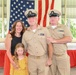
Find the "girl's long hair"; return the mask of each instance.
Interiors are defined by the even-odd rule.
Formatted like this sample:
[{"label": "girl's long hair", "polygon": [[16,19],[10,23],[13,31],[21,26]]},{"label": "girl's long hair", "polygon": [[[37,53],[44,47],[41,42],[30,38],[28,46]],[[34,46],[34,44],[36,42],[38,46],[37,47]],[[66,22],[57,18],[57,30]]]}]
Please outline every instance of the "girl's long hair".
[{"label": "girl's long hair", "polygon": [[21,47],[22,49],[23,47],[23,54],[25,57],[25,49],[23,44],[22,43],[18,43],[15,48],[14,55],[14,59],[12,59],[16,62],[14,63],[18,63],[18,58],[17,49]]}]

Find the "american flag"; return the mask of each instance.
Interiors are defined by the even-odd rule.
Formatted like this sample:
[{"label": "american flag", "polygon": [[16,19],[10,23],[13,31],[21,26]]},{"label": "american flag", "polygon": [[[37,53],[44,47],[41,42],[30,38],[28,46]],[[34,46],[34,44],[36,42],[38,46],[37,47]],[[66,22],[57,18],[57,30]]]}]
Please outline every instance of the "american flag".
[{"label": "american flag", "polygon": [[44,26],[45,27],[48,23],[49,22],[48,19],[48,12],[49,10],[54,8],[54,0],[11,0],[10,9],[10,24],[9,28],[10,30],[13,23],[14,22],[17,20],[21,20],[25,25],[27,28],[29,26],[27,22],[27,18],[25,17],[24,12],[28,9],[35,9],[38,13],[38,24]]}]

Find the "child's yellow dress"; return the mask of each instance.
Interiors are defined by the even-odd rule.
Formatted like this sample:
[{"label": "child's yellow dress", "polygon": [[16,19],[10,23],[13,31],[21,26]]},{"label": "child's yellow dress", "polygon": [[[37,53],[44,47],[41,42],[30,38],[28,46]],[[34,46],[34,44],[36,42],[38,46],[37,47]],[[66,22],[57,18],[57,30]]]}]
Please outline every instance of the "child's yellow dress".
[{"label": "child's yellow dress", "polygon": [[15,69],[12,65],[11,63],[10,74],[11,75],[28,75],[27,62],[27,57],[24,57],[24,58],[18,61],[19,67],[19,69]]}]

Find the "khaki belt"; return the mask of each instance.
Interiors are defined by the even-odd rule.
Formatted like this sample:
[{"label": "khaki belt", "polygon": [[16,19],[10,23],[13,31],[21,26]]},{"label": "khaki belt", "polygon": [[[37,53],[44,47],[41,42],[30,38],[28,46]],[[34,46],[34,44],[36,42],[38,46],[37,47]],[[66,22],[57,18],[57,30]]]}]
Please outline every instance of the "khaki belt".
[{"label": "khaki belt", "polygon": [[56,56],[61,56],[65,54],[52,54]]},{"label": "khaki belt", "polygon": [[39,59],[47,55],[38,56],[30,55],[28,56],[32,57],[36,59]]}]

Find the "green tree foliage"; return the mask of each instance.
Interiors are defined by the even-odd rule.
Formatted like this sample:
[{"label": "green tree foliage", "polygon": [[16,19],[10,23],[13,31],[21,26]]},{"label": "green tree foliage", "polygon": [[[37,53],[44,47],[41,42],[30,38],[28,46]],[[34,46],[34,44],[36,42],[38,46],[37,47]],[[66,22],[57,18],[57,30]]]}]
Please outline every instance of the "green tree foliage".
[{"label": "green tree foliage", "polygon": [[76,38],[76,23],[72,22],[70,22],[70,29],[74,38]]}]

